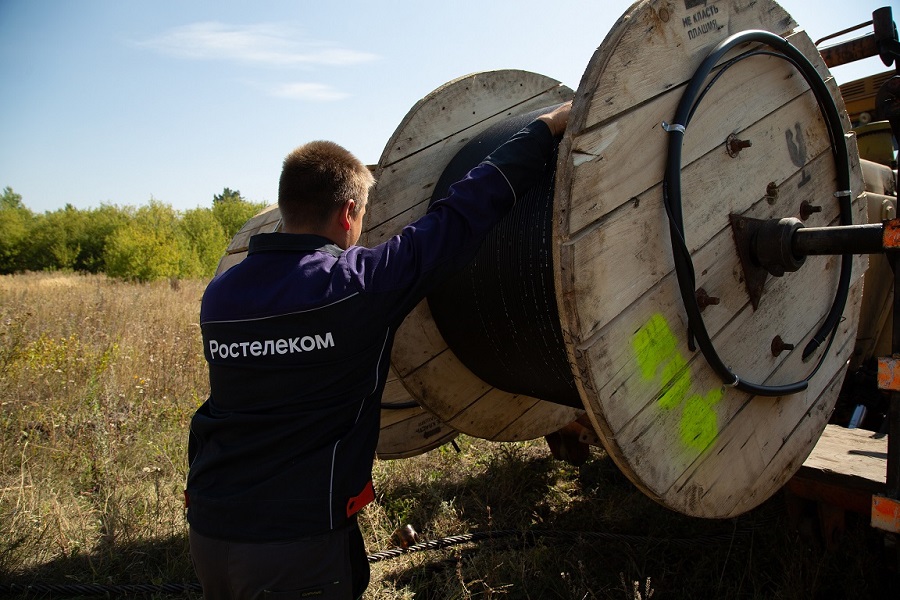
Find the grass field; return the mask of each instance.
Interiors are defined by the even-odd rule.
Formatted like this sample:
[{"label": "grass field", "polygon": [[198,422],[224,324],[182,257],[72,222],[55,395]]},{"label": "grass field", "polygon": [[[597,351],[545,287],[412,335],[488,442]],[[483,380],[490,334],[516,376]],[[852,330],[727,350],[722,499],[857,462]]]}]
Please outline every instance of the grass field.
[{"label": "grass field", "polygon": [[[89,583],[98,587],[149,584],[151,597],[198,597],[187,549],[182,493],[186,474],[187,424],[192,413],[205,398],[207,385],[197,321],[203,281],[176,281],[141,285],[73,274],[27,274],[0,278],[0,597],[24,586],[61,586],[51,597],[80,597],[63,587]],[[802,519],[788,519],[780,493],[753,512],[734,519],[714,522],[688,518],[662,508],[638,492],[599,448],[581,468],[552,459],[543,440],[497,444],[462,436],[455,443],[411,459],[376,462],[377,501],[362,511],[361,523],[370,554],[387,550],[396,527],[410,523],[426,541],[476,533],[486,538],[434,550],[411,553],[373,563],[367,599],[558,598],[562,599],[733,598],[900,598],[893,554],[885,551],[885,540],[861,519],[851,519],[839,545],[829,548],[818,542],[814,511]],[[159,591],[171,582],[175,591]]]}]

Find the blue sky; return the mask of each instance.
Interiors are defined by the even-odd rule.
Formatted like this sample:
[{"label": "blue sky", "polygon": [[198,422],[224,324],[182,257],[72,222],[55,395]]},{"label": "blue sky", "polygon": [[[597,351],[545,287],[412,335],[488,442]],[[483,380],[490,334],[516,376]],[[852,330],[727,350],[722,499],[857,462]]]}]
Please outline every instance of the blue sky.
[{"label": "blue sky", "polygon": [[[257,202],[275,202],[281,160],[295,146],[313,139],[331,139],[345,146],[367,163],[376,163],[388,138],[414,103],[445,82],[473,72],[509,68],[538,72],[576,88],[593,52],[629,4],[629,0],[577,1],[490,0],[441,2],[383,0],[379,2],[276,0],[255,1],[0,0],[0,189],[9,185],[36,212],[59,209],[68,203],[82,209],[107,204],[140,206],[155,198],[180,210],[209,205],[226,186]],[[814,39],[870,19],[873,9],[892,4],[886,0],[784,0],[781,4]],[[887,69],[875,58],[833,71],[840,83]]]}]

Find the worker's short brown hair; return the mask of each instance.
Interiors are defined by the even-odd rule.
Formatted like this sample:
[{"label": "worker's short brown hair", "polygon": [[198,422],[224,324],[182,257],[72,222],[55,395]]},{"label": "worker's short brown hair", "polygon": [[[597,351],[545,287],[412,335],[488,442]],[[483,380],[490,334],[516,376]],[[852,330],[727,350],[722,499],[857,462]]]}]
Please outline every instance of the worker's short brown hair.
[{"label": "worker's short brown hair", "polygon": [[368,168],[352,154],[340,145],[329,141],[313,141],[298,147],[285,158],[279,182],[278,203],[285,224],[293,226],[304,225],[315,227],[323,226],[336,210],[348,200],[355,200],[353,216],[357,215],[366,203],[369,189],[374,183],[374,177]]}]

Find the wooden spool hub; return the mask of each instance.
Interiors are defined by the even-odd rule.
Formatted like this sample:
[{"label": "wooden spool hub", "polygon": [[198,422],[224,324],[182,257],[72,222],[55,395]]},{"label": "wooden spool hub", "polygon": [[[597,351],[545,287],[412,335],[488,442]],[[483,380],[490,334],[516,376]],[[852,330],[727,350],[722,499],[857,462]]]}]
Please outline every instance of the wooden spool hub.
[{"label": "wooden spool hub", "polygon": [[[822,211],[804,215],[806,227],[837,225],[836,170],[826,126],[810,88],[791,63],[772,56],[754,56],[732,65],[704,96],[684,134],[681,174],[685,238],[695,268],[697,293],[713,299],[701,316],[722,360],[743,380],[766,385],[787,384],[806,379],[824,352],[824,362],[804,392],[782,397],[755,397],[724,384],[699,351],[689,349],[685,311],[677,280],[662,189],[669,135],[661,123],[671,122],[688,81],[712,48],[726,37],[745,30],[763,29],[785,37],[809,59],[824,80],[840,111],[845,133],[850,125],[837,87],[810,39],[781,7],[771,0],[643,1],[634,4],[612,29],[594,55],[578,89],[569,126],[560,147],[555,195],[556,217],[554,239],[557,294],[566,346],[587,413],[617,465],[641,490],[664,505],[688,515],[717,518],[735,516],[760,504],[778,490],[808,457],[831,414],[854,344],[866,257],[854,258],[849,298],[833,342],[826,353],[825,344],[805,363],[800,354],[829,311],[837,286],[841,257],[809,257],[799,271],[767,280],[757,310],[752,307],[728,215],[763,218],[798,216],[805,201]],[[865,222],[862,182],[854,140],[849,137],[853,223]],[[723,61],[751,49],[736,47]],[[732,138],[753,144],[730,145]]]},{"label": "wooden spool hub", "polygon": [[[404,226],[425,214],[435,187],[445,168],[468,141],[506,119],[560,103],[572,98],[572,91],[553,79],[525,71],[504,70],[475,74],[449,82],[422,99],[410,110],[387,144],[375,172],[377,183],[371,194],[363,243],[370,247],[399,233]],[[391,363],[403,385],[420,404],[456,430],[483,439],[509,441],[531,439],[554,432],[575,420],[584,411],[523,395],[503,391],[482,380],[465,367],[446,343],[431,315],[427,301],[422,301],[397,330]]]},{"label": "wooden spool hub", "polygon": [[[392,369],[386,383],[382,401],[380,432],[376,453],[380,459],[396,459],[412,457],[426,452],[454,439],[459,434],[416,403],[403,386]],[[257,234],[280,231],[281,217],[278,207],[274,203],[249,220],[233,238],[217,268],[217,275],[242,261],[247,255],[250,237]]]}]

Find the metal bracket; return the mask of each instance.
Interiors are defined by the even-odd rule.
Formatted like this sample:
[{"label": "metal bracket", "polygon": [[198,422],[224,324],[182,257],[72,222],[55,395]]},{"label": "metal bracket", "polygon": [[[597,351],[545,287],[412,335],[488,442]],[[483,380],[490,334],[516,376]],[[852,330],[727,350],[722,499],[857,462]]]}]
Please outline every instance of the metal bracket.
[{"label": "metal bracket", "polygon": [[730,213],[729,218],[736,246],[743,271],[744,281],[753,309],[757,310],[761,299],[766,281],[769,273],[754,261],[751,255],[751,242],[762,226],[764,221]]},{"label": "metal bracket", "polygon": [[900,533],[900,500],[878,495],[872,495],[871,526],[889,532],[896,533]]},{"label": "metal bracket", "polygon": [[892,357],[880,357],[877,362],[878,369],[877,374],[878,389],[884,391],[889,391],[900,392],[900,359]]},{"label": "metal bracket", "polygon": [[768,274],[779,278],[787,272],[794,272],[804,264],[805,256],[795,256],[792,242],[795,233],[804,228],[801,221],[793,217],[789,218],[762,220],[731,214],[729,216],[736,245],[743,269],[745,283],[754,311],[758,308]]}]

